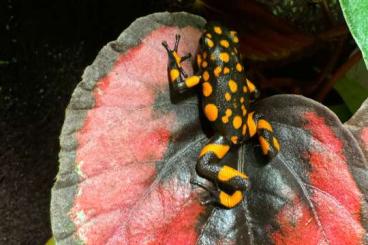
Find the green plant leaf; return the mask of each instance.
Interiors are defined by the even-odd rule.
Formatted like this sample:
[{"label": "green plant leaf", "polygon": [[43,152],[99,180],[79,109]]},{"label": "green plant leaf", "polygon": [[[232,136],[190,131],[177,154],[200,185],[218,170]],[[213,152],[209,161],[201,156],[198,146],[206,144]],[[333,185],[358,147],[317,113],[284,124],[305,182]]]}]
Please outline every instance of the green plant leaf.
[{"label": "green plant leaf", "polygon": [[354,65],[342,78],[337,81],[335,85],[335,89],[340,95],[346,104],[350,111],[354,113],[360,106],[367,97],[368,95],[368,73],[362,60]]},{"label": "green plant leaf", "polygon": [[56,245],[56,243],[54,237],[51,237],[47,242],[45,245]]},{"label": "green plant leaf", "polygon": [[340,4],[343,11],[344,16],[350,30],[356,42],[363,54],[363,57],[365,61],[366,66],[368,67],[368,22],[367,23],[368,15],[368,1],[363,0],[340,0]]}]

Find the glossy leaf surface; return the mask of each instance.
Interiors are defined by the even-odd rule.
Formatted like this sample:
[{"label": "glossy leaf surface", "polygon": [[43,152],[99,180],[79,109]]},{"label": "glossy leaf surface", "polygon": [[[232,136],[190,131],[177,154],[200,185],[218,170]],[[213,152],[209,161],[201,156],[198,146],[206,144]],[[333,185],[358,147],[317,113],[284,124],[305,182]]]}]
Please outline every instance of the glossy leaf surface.
[{"label": "glossy leaf surface", "polygon": [[356,42],[363,54],[364,59],[367,67],[368,67],[368,35],[366,30],[368,29],[368,24],[367,20],[368,16],[368,1],[350,0],[340,0],[340,4],[343,11],[344,16],[350,30]]},{"label": "glossy leaf surface", "polygon": [[[167,57],[160,41],[166,40],[172,45],[176,33],[183,35],[178,54],[194,53],[204,24],[204,19],[183,13],[172,14],[164,13],[151,15],[136,21],[115,41],[103,48],[93,65],[86,69],[83,79],[75,91],[68,109],[61,137],[60,168],[53,191],[51,211],[54,236],[59,244],[294,244],[363,244],[366,234],[366,203],[368,174],[366,160],[358,144],[333,113],[320,104],[300,96],[286,95],[275,96],[259,102],[255,108],[264,114],[273,124],[275,132],[283,148],[276,158],[269,162],[262,158],[257,141],[251,140],[241,147],[233,148],[223,161],[246,172],[250,176],[251,185],[242,204],[231,210],[200,204],[207,194],[206,190],[190,184],[191,177],[210,184],[197,176],[194,169],[199,151],[212,133],[209,129],[207,136],[202,131],[208,128],[206,122],[200,121],[197,99],[189,94],[179,97],[169,92],[166,67]],[[186,65],[189,74],[192,70]]]}]

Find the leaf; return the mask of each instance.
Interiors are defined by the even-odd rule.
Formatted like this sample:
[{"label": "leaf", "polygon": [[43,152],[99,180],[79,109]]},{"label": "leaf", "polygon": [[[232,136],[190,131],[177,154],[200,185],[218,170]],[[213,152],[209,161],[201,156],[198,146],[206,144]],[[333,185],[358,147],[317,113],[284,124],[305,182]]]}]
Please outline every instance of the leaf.
[{"label": "leaf", "polygon": [[368,99],[366,99],[359,109],[353,116],[350,120],[345,123],[346,128],[350,130],[361,147],[362,150],[365,155],[366,159],[368,159]]},{"label": "leaf", "polygon": [[281,220],[281,229],[274,233],[273,240],[280,244],[362,244],[366,231],[365,224],[361,224],[362,217],[361,204],[367,195],[366,188],[367,162],[350,133],[343,129],[337,118],[326,108],[316,102],[302,98],[297,98],[278,96],[266,100],[263,104],[273,105],[265,114],[272,118],[284,127],[277,129],[284,135],[289,137],[279,137],[284,139],[284,148],[277,165],[283,166],[292,175],[300,190],[277,214],[278,224]]},{"label": "leaf", "polygon": [[363,57],[366,65],[368,68],[368,35],[366,30],[368,29],[368,22],[366,21],[368,18],[368,1],[350,0],[340,0],[340,4],[343,11],[344,16],[348,26],[352,34],[352,35],[363,54]]},{"label": "leaf", "polygon": [[368,72],[364,65],[362,60],[356,64],[341,78],[335,83],[335,88],[351,111],[354,112],[359,108],[363,101],[367,98],[368,94],[368,84],[367,80]]},{"label": "leaf", "polygon": [[46,243],[46,245],[55,245],[56,244],[54,239],[52,236]]},{"label": "leaf", "polygon": [[[160,42],[167,40],[172,46],[177,33],[182,35],[180,54],[194,52],[201,34],[199,28],[205,24],[202,18],[183,13],[173,14],[163,13],[152,15],[136,20],[117,40],[105,46],[93,64],[85,70],[82,81],[75,90],[66,112],[66,117],[61,136],[60,168],[52,194],[51,214],[53,231],[58,244],[74,244],[85,243],[90,244],[127,243],[137,244],[158,240],[167,242],[178,241],[193,243],[196,238],[196,229],[194,225],[199,215],[205,209],[197,202],[193,202],[194,194],[189,183],[189,175],[178,174],[178,167],[182,167],[183,173],[188,173],[184,166],[177,164],[185,162],[180,156],[191,155],[202,144],[197,140],[182,149],[180,144],[168,151],[169,143],[178,139],[179,132],[187,126],[194,126],[183,120],[176,122],[177,113],[196,114],[195,108],[178,107],[174,113],[167,91],[167,55]],[[186,67],[190,71],[188,63]]]},{"label": "leaf", "polygon": [[[161,46],[161,40],[167,40],[171,46],[177,33],[182,35],[179,53],[195,52],[204,22],[201,18],[185,13],[162,13],[150,15],[137,20],[114,41],[105,46],[91,66],[86,69],[83,79],[74,92],[66,113],[66,117],[61,136],[60,169],[52,192],[51,213],[53,233],[58,244],[274,244],[363,244],[366,235],[368,174],[366,160],[352,134],[344,128],[333,113],[320,104],[300,96],[290,95],[275,96],[259,102],[256,109],[270,119],[283,148],[276,158],[267,164],[260,156],[259,145],[252,140],[240,147],[233,149],[223,160],[246,172],[250,176],[251,186],[242,204],[232,209],[201,205],[200,201],[207,192],[190,184],[190,178],[199,178],[195,172],[196,160],[200,150],[208,139],[201,128],[198,111],[198,100],[194,97],[179,97],[169,92],[166,66],[167,59],[165,51]],[[188,74],[192,71],[187,63]]]}]

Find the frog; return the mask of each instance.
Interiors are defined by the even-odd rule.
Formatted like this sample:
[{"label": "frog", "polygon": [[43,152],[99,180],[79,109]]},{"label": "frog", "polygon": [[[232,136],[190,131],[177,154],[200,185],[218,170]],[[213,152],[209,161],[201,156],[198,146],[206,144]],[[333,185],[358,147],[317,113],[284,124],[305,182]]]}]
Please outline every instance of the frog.
[{"label": "frog", "polygon": [[[210,181],[217,187],[213,191],[201,185],[210,192],[212,197],[211,201],[226,208],[233,208],[241,203],[250,184],[248,175],[242,171],[234,168],[229,164],[222,162],[225,157],[233,147],[239,146],[251,138],[257,136],[261,152],[266,158],[271,159],[277,155],[281,147],[278,139],[270,122],[263,114],[256,111],[253,106],[260,94],[254,83],[247,78],[239,48],[239,38],[237,32],[226,27],[216,22],[208,22],[205,26],[199,41],[198,50],[195,56],[194,67],[195,73],[190,77],[183,68],[182,63],[193,58],[191,53],[181,56],[177,53],[181,36],[176,33],[174,46],[171,50],[166,40],[161,43],[167,52],[168,60],[167,70],[170,86],[177,93],[183,93],[198,86],[202,87],[199,91],[201,98],[201,107],[207,121],[214,132],[206,144],[200,150],[195,169],[198,175]],[[219,188],[220,184],[227,188]]]}]

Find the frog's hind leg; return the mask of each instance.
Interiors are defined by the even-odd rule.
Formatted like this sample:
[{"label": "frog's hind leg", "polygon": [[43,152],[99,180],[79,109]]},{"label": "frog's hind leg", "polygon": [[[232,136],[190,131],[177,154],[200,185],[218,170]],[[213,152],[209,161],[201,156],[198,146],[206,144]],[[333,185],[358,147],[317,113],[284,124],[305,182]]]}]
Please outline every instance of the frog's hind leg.
[{"label": "frog's hind leg", "polygon": [[215,190],[211,189],[203,184],[194,180],[190,180],[192,184],[197,185],[203,188],[208,191],[211,195],[211,198],[209,198],[201,202],[203,205],[214,204],[220,204],[225,207],[230,208],[232,208],[236,206],[242,201],[244,197],[243,195],[243,191],[239,190],[234,191],[231,195],[223,191],[219,190],[219,189],[216,181],[216,188]]},{"label": "frog's hind leg", "polygon": [[255,112],[252,112],[248,114],[247,123],[249,134],[251,137],[255,134],[257,133],[259,142],[261,147],[262,153],[270,159],[274,158],[278,153],[280,150],[280,145],[278,140],[274,133],[273,129],[270,123],[265,118],[262,114],[259,113],[255,114]]},{"label": "frog's hind leg", "polygon": [[242,191],[246,189],[248,185],[248,177],[243,173],[229,166],[225,165],[221,165],[220,162],[230,150],[231,144],[226,138],[220,135],[214,135],[210,140],[207,145],[204,146],[201,151],[199,157],[196,167],[196,169],[199,175],[215,183],[219,182],[226,185],[230,187],[234,190],[234,193],[230,195],[225,192],[221,191],[216,192],[215,197],[220,204],[226,207],[231,208],[235,206],[241,202],[243,198],[243,193]]},{"label": "frog's hind leg", "polygon": [[181,63],[191,57],[190,53],[185,55],[181,57],[178,54],[178,48],[180,39],[180,35],[176,35],[176,38],[174,48],[171,50],[168,46],[167,42],[163,40],[162,44],[167,51],[169,60],[168,65],[168,71],[170,80],[173,86],[174,90],[181,93],[197,85],[201,80],[201,75],[195,75],[188,77],[186,73],[182,68]]}]

